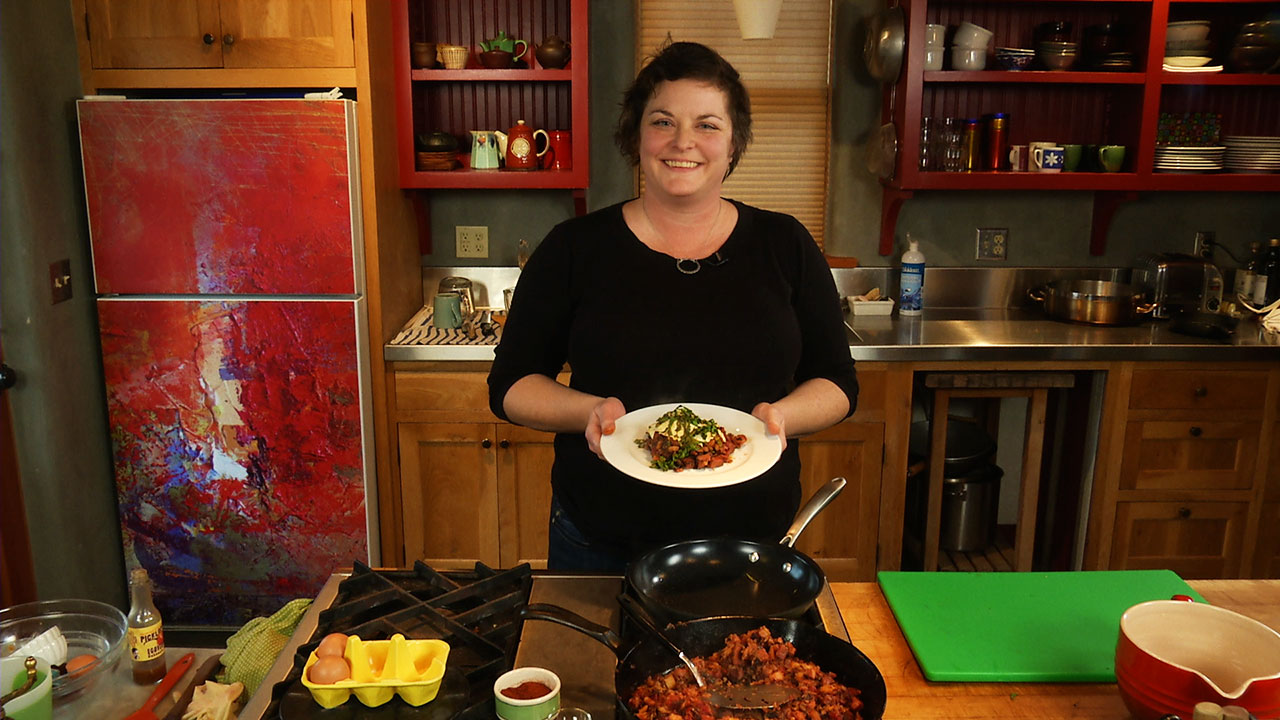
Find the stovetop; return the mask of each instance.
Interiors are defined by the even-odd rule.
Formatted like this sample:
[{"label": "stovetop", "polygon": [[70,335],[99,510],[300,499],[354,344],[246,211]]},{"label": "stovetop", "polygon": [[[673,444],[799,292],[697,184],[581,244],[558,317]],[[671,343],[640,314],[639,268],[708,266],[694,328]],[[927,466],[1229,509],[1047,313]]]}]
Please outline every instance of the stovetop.
[{"label": "stovetop", "polygon": [[[585,708],[594,720],[613,720],[615,714],[614,669],[616,658],[612,651],[589,636],[550,622],[520,623],[519,611],[528,601],[562,606],[594,622],[619,630],[622,624],[617,596],[624,587],[622,576],[531,571],[528,564],[500,572],[478,563],[472,571],[437,571],[420,562],[408,570],[374,570],[358,563],[351,573],[333,573],[313,602],[261,685],[239,716],[247,720],[293,720],[297,718],[428,718],[432,720],[487,720],[493,717],[492,685],[497,676],[510,667],[538,665],[555,671],[562,681],[562,705]],[[322,711],[300,683],[301,666],[322,637],[337,630],[369,639],[383,639],[398,631],[410,638],[440,638],[451,644],[448,669],[437,700],[415,709],[396,698],[378,708],[367,708],[354,698],[337,708]],[[807,618],[838,638],[850,639],[830,589],[826,585]]]}]

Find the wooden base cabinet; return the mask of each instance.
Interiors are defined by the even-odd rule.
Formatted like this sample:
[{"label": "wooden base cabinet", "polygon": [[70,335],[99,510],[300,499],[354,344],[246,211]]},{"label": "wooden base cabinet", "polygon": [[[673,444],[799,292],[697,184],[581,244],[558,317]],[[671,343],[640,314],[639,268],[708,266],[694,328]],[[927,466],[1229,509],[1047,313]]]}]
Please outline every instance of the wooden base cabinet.
[{"label": "wooden base cabinet", "polygon": [[398,424],[401,477],[400,491],[405,560],[409,562],[420,559],[435,567],[470,567],[476,560],[492,567],[510,567],[526,561],[545,568],[553,435],[500,423],[399,423]]},{"label": "wooden base cabinet", "polygon": [[881,471],[883,454],[884,424],[848,421],[801,440],[802,492],[805,500],[833,477],[845,477],[848,483],[844,491],[809,524],[795,546],[819,563],[831,582],[862,581],[874,580],[875,573]]},{"label": "wooden base cabinet", "polygon": [[1120,363],[1109,374],[1085,555],[1085,569],[1172,569],[1185,578],[1233,578],[1275,573],[1280,567],[1280,534],[1275,529],[1280,492],[1267,496],[1268,454],[1275,451],[1274,419],[1280,371],[1257,364]]},{"label": "wooden base cabinet", "polygon": [[[409,564],[418,559],[440,568],[470,567],[476,560],[498,568],[529,562],[536,568],[545,567],[554,435],[500,422],[487,410],[487,370],[479,363],[406,363],[393,371],[395,406],[391,423],[397,428],[398,492],[380,501],[383,513],[395,513],[401,524],[403,562]],[[872,580],[875,572],[884,436],[885,384],[881,373],[859,367],[859,377],[864,387],[857,413],[847,421],[800,441],[805,497],[836,475],[849,481],[841,495],[810,524],[796,546],[816,559],[832,581]],[[567,373],[558,381],[568,383]]]}]

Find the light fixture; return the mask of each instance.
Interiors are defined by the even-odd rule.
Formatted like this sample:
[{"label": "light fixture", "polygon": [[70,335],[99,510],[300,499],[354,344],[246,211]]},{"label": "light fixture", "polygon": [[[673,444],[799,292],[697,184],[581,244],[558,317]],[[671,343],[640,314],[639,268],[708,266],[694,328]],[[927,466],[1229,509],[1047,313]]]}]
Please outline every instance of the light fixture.
[{"label": "light fixture", "polygon": [[757,39],[769,39],[773,38],[781,8],[782,0],[734,0],[734,7],[742,39],[746,40]]}]

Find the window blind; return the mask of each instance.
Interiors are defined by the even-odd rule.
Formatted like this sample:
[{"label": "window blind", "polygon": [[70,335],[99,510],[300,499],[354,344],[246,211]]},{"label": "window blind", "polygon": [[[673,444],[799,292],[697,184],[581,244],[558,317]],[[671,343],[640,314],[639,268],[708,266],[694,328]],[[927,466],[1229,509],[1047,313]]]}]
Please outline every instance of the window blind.
[{"label": "window blind", "polygon": [[791,214],[804,224],[822,248],[825,234],[830,106],[831,1],[827,0],[785,0],[773,40],[741,40],[731,0],[638,0],[637,69],[667,40],[700,42],[713,48],[735,66],[750,92],[754,140],[724,187],[724,195],[757,207]]}]

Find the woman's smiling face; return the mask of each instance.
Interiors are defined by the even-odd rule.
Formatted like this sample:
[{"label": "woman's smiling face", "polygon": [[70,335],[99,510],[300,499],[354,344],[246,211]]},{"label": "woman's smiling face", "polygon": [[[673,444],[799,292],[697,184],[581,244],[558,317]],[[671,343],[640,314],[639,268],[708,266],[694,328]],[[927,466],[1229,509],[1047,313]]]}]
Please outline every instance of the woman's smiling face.
[{"label": "woman's smiling face", "polygon": [[732,127],[725,93],[713,85],[697,80],[684,79],[660,83],[646,107],[641,123],[640,152],[640,166],[645,175],[646,187],[674,197],[695,196],[706,192],[718,197],[732,156]]}]

